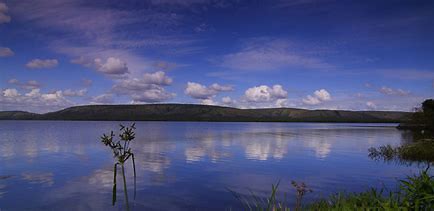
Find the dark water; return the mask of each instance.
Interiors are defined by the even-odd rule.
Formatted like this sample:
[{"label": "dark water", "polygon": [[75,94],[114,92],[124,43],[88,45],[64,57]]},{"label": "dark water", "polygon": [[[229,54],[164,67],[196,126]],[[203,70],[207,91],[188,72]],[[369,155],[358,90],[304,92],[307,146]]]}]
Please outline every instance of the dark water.
[{"label": "dark water", "polygon": [[[294,191],[290,185],[291,180],[304,181],[314,192],[307,195],[304,202],[310,201],[340,190],[355,191],[363,191],[370,187],[381,187],[396,188],[396,180],[418,171],[417,166],[405,166],[372,161],[367,156],[369,147],[387,144],[397,145],[410,139],[410,135],[397,130],[391,124],[333,124],[311,123],[207,123],[185,122],[137,122],[137,138],[131,143],[136,156],[137,180],[137,196],[133,200],[133,173],[129,162],[126,167],[131,208],[138,210],[208,210],[240,209],[240,204],[227,189],[228,188],[241,194],[249,194],[251,190],[261,197],[270,192],[271,185],[280,180],[280,192],[288,192],[288,201],[294,201]],[[0,210],[38,209],[43,210],[102,210],[113,209],[117,210],[125,208],[121,178],[118,176],[118,201],[114,207],[111,204],[114,162],[111,151],[99,141],[99,136],[112,130],[117,132],[119,122],[20,121],[0,121]]]}]

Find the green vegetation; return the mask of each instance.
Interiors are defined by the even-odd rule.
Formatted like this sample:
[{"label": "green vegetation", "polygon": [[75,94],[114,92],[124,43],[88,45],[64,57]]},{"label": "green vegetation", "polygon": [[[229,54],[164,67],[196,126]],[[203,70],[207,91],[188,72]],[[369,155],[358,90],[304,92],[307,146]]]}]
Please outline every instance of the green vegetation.
[{"label": "green vegetation", "polygon": [[369,149],[369,157],[376,160],[392,161],[393,160],[401,162],[434,162],[434,139],[422,139],[424,140],[419,140],[413,143],[402,145],[404,146],[393,147],[390,145],[382,146],[377,149],[373,147]]},{"label": "green vegetation", "polygon": [[[284,201],[277,201],[277,195],[278,189],[280,182],[278,182],[277,185],[272,184],[272,190],[269,197],[265,199],[257,196],[256,194],[252,192],[250,197],[246,197],[233,191],[229,189],[229,190],[235,197],[244,206],[245,210],[268,211],[290,211],[289,207],[286,203],[286,192]],[[302,209],[302,199],[304,195],[313,191],[307,187],[305,183],[297,183],[296,181],[292,181],[291,184],[296,190],[296,201],[295,210],[298,211]]]},{"label": "green vegetation", "polygon": [[[117,165],[121,165],[123,179],[124,195],[125,195],[126,209],[129,210],[128,193],[126,183],[125,171],[124,164],[131,156],[132,160],[132,165],[134,173],[134,187],[136,187],[136,174],[134,154],[132,153],[129,145],[131,141],[135,138],[135,131],[134,133],[135,126],[134,122],[130,127],[126,127],[120,124],[120,128],[121,134],[119,135],[120,139],[119,141],[113,141],[114,135],[113,131],[111,131],[110,135],[103,134],[101,140],[104,145],[108,146],[113,150],[113,154],[117,161],[114,165],[113,193],[112,202],[113,207],[116,202],[116,192],[117,170]],[[135,199],[136,190],[134,190],[134,197]]]},{"label": "green vegetation", "polygon": [[379,190],[375,189],[360,193],[349,193],[351,194],[340,193],[330,196],[329,199],[324,199],[307,206],[311,210],[431,210],[434,206],[434,180],[433,176],[429,176],[428,168],[417,175],[407,177],[407,179],[399,181],[399,189],[395,192],[390,190],[386,195],[384,189]]},{"label": "green vegetation", "polygon": [[381,146],[378,148],[369,148],[369,155],[372,159],[388,161],[395,160],[401,162],[426,162],[430,163],[434,162],[434,99],[428,99],[423,102],[420,108],[417,108],[415,113],[411,117],[410,121],[405,124],[401,124],[398,128],[412,130],[413,138],[413,142],[396,147],[392,147],[391,145]]},{"label": "green vegetation", "polygon": [[[412,129],[414,141],[397,147],[393,147],[389,145],[369,149],[369,155],[372,159],[388,161],[395,160],[402,163],[413,162],[426,163],[429,167],[421,171],[419,175],[409,176],[404,180],[398,180],[399,188],[395,191],[388,191],[384,189],[377,189],[373,188],[367,191],[359,193],[350,193],[342,192],[334,194],[329,197],[305,206],[301,206],[301,200],[306,193],[311,192],[304,183],[298,184],[294,182],[292,184],[296,189],[295,210],[299,210],[302,208],[306,210],[408,210],[433,210],[434,206],[434,176],[430,176],[429,165],[434,162],[434,141],[433,137],[434,115],[434,100],[430,99],[423,102],[421,108],[414,113],[406,124],[401,124],[399,128]],[[273,210],[289,211],[290,207],[286,205],[285,200],[282,202],[276,199],[278,185],[273,185],[271,194],[266,200],[259,198],[252,193],[250,199],[234,193],[238,200],[244,205],[247,210],[269,211]]]},{"label": "green vegetation", "polygon": [[[293,184],[296,189],[296,204],[293,210],[335,210],[339,211],[348,210],[431,210],[434,206],[434,177],[429,175],[429,167],[418,175],[410,176],[403,180],[399,180],[399,188],[395,191],[387,191],[384,189],[377,189],[373,188],[365,192],[359,193],[347,193],[343,192],[331,195],[331,196],[313,203],[302,206],[301,199],[307,193],[312,191],[302,183],[301,185]],[[279,184],[272,186],[270,197],[262,199],[254,194],[249,198],[243,197],[238,194],[233,192],[235,196],[244,206],[246,210],[269,211],[288,211],[292,209],[287,204],[276,199]]]},{"label": "green vegetation", "polygon": [[398,128],[403,129],[409,129],[429,134],[429,135],[433,135],[434,129],[434,99],[427,99],[422,103],[420,107],[415,109],[417,111],[410,116],[410,120],[404,123],[400,124]]},{"label": "green vegetation", "polygon": [[72,107],[59,111],[42,114],[35,114],[23,112],[0,112],[0,119],[7,120],[21,119],[38,120],[87,120],[116,121],[120,120],[125,121],[217,121],[232,122],[236,121],[269,122],[370,122],[374,123],[397,122],[405,121],[412,114],[405,112],[373,111],[354,111],[332,110],[312,110],[288,108],[252,109],[240,109],[228,107],[187,104],[147,104],[145,105],[93,105]]}]

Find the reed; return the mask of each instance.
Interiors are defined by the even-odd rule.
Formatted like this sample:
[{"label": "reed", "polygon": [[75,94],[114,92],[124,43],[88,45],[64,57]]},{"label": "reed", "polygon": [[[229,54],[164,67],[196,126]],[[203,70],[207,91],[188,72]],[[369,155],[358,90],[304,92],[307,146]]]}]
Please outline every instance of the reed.
[{"label": "reed", "polygon": [[383,188],[381,189],[375,189],[373,188],[367,191],[360,193],[340,193],[334,194],[327,198],[318,201],[312,204],[307,207],[308,210],[432,210],[434,206],[434,177],[429,175],[429,167],[428,169],[423,170],[417,175],[409,176],[403,180],[399,180],[399,188],[395,191],[388,191]]},{"label": "reed", "polygon": [[[406,179],[397,181],[399,185],[396,191],[389,191],[384,188],[379,189],[373,188],[361,193],[353,193],[341,192],[333,194],[326,198],[321,199],[312,203],[304,205],[302,203],[302,199],[304,195],[312,191],[303,183],[299,184],[292,180],[292,184],[296,191],[295,205],[294,210],[321,210],[336,210],[336,211],[351,210],[432,210],[434,206],[434,177],[429,174],[429,166],[425,169],[420,171],[419,175],[408,176]],[[267,198],[262,198],[251,192],[251,196],[247,197],[233,191],[229,190],[244,207],[244,210],[267,211],[290,211],[291,207],[286,202],[286,193],[283,201],[277,199],[279,183],[278,181],[277,185],[272,185],[271,192]]]},{"label": "reed", "polygon": [[104,134],[101,137],[101,141],[104,145],[109,147],[112,151],[115,159],[116,159],[114,166],[113,193],[112,198],[112,205],[114,206],[116,202],[116,198],[117,194],[116,192],[117,188],[117,166],[120,165],[123,179],[123,186],[126,205],[126,209],[129,210],[128,192],[126,182],[125,169],[124,165],[131,157],[132,161],[132,166],[134,174],[134,199],[136,196],[136,179],[135,158],[130,146],[130,142],[135,139],[135,122],[129,128],[121,124],[120,129],[119,140],[114,140],[115,135],[113,131],[108,135]]}]

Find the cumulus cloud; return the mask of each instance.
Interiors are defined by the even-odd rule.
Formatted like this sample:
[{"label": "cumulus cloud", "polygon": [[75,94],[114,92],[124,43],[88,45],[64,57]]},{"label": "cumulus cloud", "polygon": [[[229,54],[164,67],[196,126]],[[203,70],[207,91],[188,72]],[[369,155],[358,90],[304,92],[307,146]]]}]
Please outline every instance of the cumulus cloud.
[{"label": "cumulus cloud", "polygon": [[29,92],[25,94],[25,96],[30,97],[32,98],[37,97],[41,95],[40,90],[39,88],[34,88],[36,89],[33,89]]},{"label": "cumulus cloud", "polygon": [[307,105],[318,105],[326,101],[327,101],[331,100],[331,96],[329,92],[328,91],[324,89],[319,89],[321,90],[316,90],[313,95],[309,95],[302,99],[302,102]]},{"label": "cumulus cloud", "polygon": [[275,103],[276,108],[277,107],[282,107],[280,108],[284,107],[287,107],[288,105],[288,99],[277,99]]},{"label": "cumulus cloud", "polygon": [[221,100],[223,105],[230,106],[234,106],[236,103],[236,101],[231,98],[227,96],[226,96],[221,99],[223,100]]},{"label": "cumulus cloud", "polygon": [[63,95],[65,96],[72,97],[81,97],[85,95],[86,95],[87,91],[87,90],[85,87],[84,89],[76,90],[67,89],[63,91]]},{"label": "cumulus cloud", "polygon": [[9,23],[11,21],[11,17],[8,15],[7,14],[9,8],[8,7],[5,3],[0,2],[0,24],[5,23]]},{"label": "cumulus cloud", "polygon": [[202,99],[200,100],[210,99],[216,96],[218,93],[223,92],[232,91],[234,87],[227,85],[220,85],[216,83],[213,84],[207,87],[207,86],[198,83],[192,82],[188,82],[185,90],[185,94],[195,99]]},{"label": "cumulus cloud", "polygon": [[103,73],[108,74],[113,74],[115,75],[128,73],[128,68],[126,62],[123,61],[118,58],[110,57],[104,62],[100,59],[95,59],[95,63],[97,67],[97,70]]},{"label": "cumulus cloud", "polygon": [[319,100],[323,101],[327,101],[331,99],[331,97],[329,93],[330,92],[328,92],[324,89],[320,89],[322,90],[316,90],[314,93],[314,94]]},{"label": "cumulus cloud", "polygon": [[408,91],[400,89],[395,89],[385,86],[384,86],[379,89],[380,94],[381,93],[387,95],[391,95],[406,96],[410,95],[410,91]]},{"label": "cumulus cloud", "polygon": [[289,41],[284,40],[257,39],[248,43],[244,48],[237,52],[228,54],[223,56],[221,64],[224,67],[235,69],[251,71],[265,71],[274,70],[291,67],[299,67],[313,69],[320,69],[331,68],[333,66],[319,59],[305,55],[299,52],[295,52]]},{"label": "cumulus cloud", "polygon": [[47,93],[41,93],[40,89],[38,88],[33,89],[26,93],[22,94],[18,92],[18,90],[11,88],[3,89],[0,96],[0,110],[23,110],[41,112],[49,111],[55,109],[59,109],[74,105],[72,102],[67,100],[64,96],[63,92],[60,90]]},{"label": "cumulus cloud", "polygon": [[271,87],[264,85],[260,85],[262,86],[257,86],[250,88],[245,91],[245,97],[247,101],[252,102],[269,102],[274,101],[280,99],[286,99],[288,94],[286,90],[285,91],[281,85],[275,85]]},{"label": "cumulus cloud", "polygon": [[144,91],[140,93],[136,93],[131,96],[134,102],[161,102],[166,101],[172,99],[175,95],[176,94],[167,92],[164,88],[157,86],[156,86],[152,88]]},{"label": "cumulus cloud", "polygon": [[4,47],[0,47],[0,57],[9,57],[14,55],[14,53],[10,48]]},{"label": "cumulus cloud", "polygon": [[171,84],[172,80],[170,77],[166,76],[164,72],[159,71],[154,73],[148,73],[144,74],[142,78],[130,78],[118,81],[112,88],[112,92],[121,95],[126,95],[131,97],[134,102],[160,102],[172,99],[175,95],[174,93],[170,93],[165,90],[163,86],[167,86]]},{"label": "cumulus cloud", "polygon": [[170,85],[171,84],[173,80],[170,77],[166,76],[165,72],[161,71],[158,71],[154,73],[145,73],[143,77],[146,84],[166,85]]},{"label": "cumulus cloud", "polygon": [[229,85],[220,85],[216,83],[215,83],[211,85],[210,88],[211,89],[217,92],[222,92],[233,91],[233,87]]},{"label": "cumulus cloud", "polygon": [[108,57],[104,62],[104,60],[100,58],[92,59],[94,60],[83,57],[80,57],[75,59],[71,60],[71,63],[78,64],[82,65],[88,68],[92,68],[98,71],[99,72],[110,75],[122,75],[128,73],[129,73],[127,63],[119,58],[113,57]]},{"label": "cumulus cloud", "polygon": [[367,108],[371,110],[375,110],[377,107],[377,106],[374,102],[370,101],[366,102],[366,104]]},{"label": "cumulus cloud", "polygon": [[48,69],[56,67],[58,65],[58,61],[55,59],[34,59],[30,61],[26,64],[27,69],[28,68],[33,69]]},{"label": "cumulus cloud", "polygon": [[12,84],[21,88],[26,89],[34,89],[42,87],[40,86],[42,85],[38,82],[34,80],[30,80],[26,82],[20,82],[19,80],[15,79],[11,79],[7,82],[10,84]]},{"label": "cumulus cloud", "polygon": [[316,97],[309,95],[307,96],[306,97],[302,99],[303,103],[309,105],[317,105],[321,103],[321,101]]},{"label": "cumulus cloud", "polygon": [[62,91],[58,90],[60,91],[55,91],[51,93],[42,94],[41,96],[43,100],[47,101],[51,101],[54,102],[59,101],[63,99],[64,99]]},{"label": "cumulus cloud", "polygon": [[3,96],[5,97],[9,97],[11,98],[20,96],[20,95],[16,89],[13,89],[10,88],[3,90]]},{"label": "cumulus cloud", "polygon": [[200,103],[204,105],[218,105],[218,102],[216,102],[212,99],[202,99],[204,100],[200,100]]}]

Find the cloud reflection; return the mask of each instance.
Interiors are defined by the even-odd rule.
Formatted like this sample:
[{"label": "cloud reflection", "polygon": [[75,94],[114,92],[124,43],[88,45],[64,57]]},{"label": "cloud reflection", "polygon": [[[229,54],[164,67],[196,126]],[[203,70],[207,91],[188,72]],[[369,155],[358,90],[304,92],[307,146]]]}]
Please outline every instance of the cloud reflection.
[{"label": "cloud reflection", "polygon": [[21,178],[31,184],[40,184],[46,186],[51,186],[54,184],[53,173],[51,172],[25,172],[21,174]]}]

